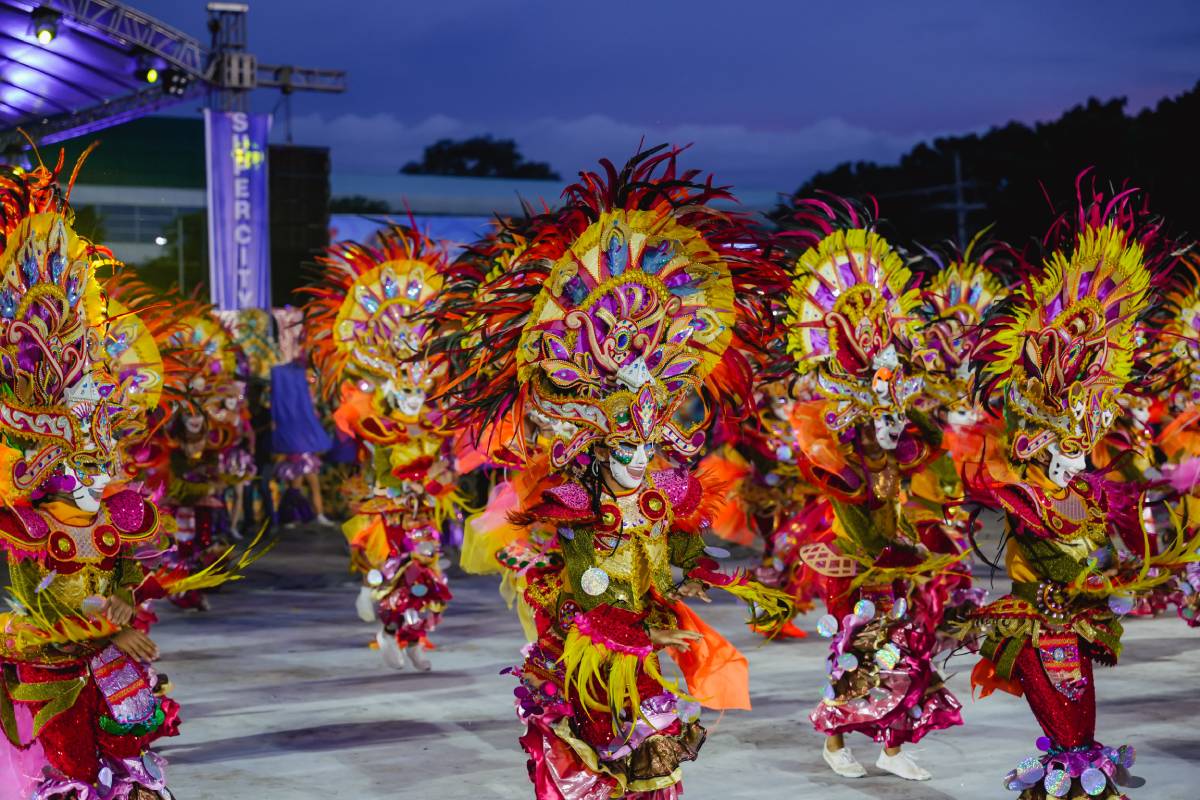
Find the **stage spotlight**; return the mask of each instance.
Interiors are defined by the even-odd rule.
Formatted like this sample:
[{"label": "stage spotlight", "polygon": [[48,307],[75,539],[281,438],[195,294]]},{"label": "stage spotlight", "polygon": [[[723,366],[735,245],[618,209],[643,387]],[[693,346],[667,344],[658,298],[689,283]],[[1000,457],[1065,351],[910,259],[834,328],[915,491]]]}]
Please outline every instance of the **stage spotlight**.
[{"label": "stage spotlight", "polygon": [[43,6],[34,9],[31,15],[32,19],[31,31],[40,44],[48,45],[57,37],[60,14],[52,9]]},{"label": "stage spotlight", "polygon": [[177,69],[168,69],[163,72],[162,79],[163,89],[168,95],[177,96],[182,96],[186,93],[191,80],[187,73]]},{"label": "stage spotlight", "polygon": [[138,78],[148,84],[155,84],[159,82],[160,76],[160,72],[154,59],[150,55],[142,54],[137,59],[136,74]]}]

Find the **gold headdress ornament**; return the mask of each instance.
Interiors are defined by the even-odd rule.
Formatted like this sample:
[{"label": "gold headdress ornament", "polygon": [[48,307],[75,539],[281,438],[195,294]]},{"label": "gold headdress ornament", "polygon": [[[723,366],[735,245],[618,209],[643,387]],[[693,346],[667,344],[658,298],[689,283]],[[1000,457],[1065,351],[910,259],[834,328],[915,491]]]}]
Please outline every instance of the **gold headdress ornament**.
[{"label": "gold headdress ornament", "polygon": [[1157,226],[1138,230],[1132,192],[1127,190],[1106,203],[1098,196],[1081,208],[1076,231],[1047,257],[1040,272],[1027,278],[985,321],[985,334],[971,355],[981,397],[999,391],[1014,429],[1010,436],[1013,458],[1031,460],[1053,443],[1064,456],[1075,457],[1089,453],[1121,412],[1117,400],[1132,376],[1135,321],[1146,308],[1151,276],[1145,244],[1155,238]]},{"label": "gold headdress ornament", "polygon": [[18,495],[36,491],[65,467],[86,484],[94,474],[114,474],[118,455],[112,432],[121,412],[113,394],[115,385],[106,372],[102,344],[107,318],[106,303],[95,275],[98,268],[117,265],[110,252],[76,234],[67,200],[71,184],[64,193],[56,180],[62,164],[62,155],[54,171],[42,166],[28,172],[12,165],[0,167],[0,225],[3,235],[0,270],[0,429],[24,455],[13,463],[11,482]]},{"label": "gold headdress ornament", "polygon": [[788,326],[787,351],[794,357],[797,372],[802,375],[816,370],[818,388],[832,403],[825,422],[836,431],[881,414],[902,414],[921,387],[921,379],[910,371],[908,361],[917,339],[915,314],[920,298],[902,258],[873,227],[866,211],[841,199],[830,202],[801,201],[797,217],[807,226],[805,230],[783,235],[810,243],[793,265],[793,280],[787,299],[789,313],[784,322]]},{"label": "gold headdress ornament", "polygon": [[315,298],[305,306],[307,346],[325,379],[325,390],[332,394],[345,378],[365,379],[376,385],[404,382],[427,389],[430,377],[426,364],[414,358],[424,352],[429,334],[429,324],[422,319],[442,285],[448,255],[444,244],[430,239],[414,229],[394,226],[380,233],[376,248],[346,241],[331,246],[319,261],[326,269],[321,283],[305,290]]},{"label": "gold headdress ornament", "polygon": [[[922,370],[926,395],[939,405],[949,408],[970,404],[972,377],[970,370],[969,357],[982,332],[981,323],[991,305],[1003,297],[1007,292],[989,264],[996,247],[981,247],[981,239],[987,234],[985,229],[974,237],[964,252],[933,274],[928,284],[921,291],[922,302],[921,315],[926,321],[922,330],[922,345],[914,359]],[[937,254],[931,254],[937,262]]]},{"label": "gold headdress ornament", "polygon": [[470,370],[454,388],[455,408],[450,413],[461,428],[483,431],[502,420],[521,420],[534,412],[550,419],[558,432],[550,447],[551,462],[558,468],[581,460],[596,443],[657,442],[684,459],[696,455],[705,436],[702,429],[715,410],[746,403],[751,379],[744,359],[735,364],[737,328],[749,305],[764,296],[757,282],[776,273],[761,258],[745,219],[713,209],[711,202],[730,197],[723,189],[694,181],[699,172],[677,172],[678,150],[660,146],[634,156],[621,170],[602,160],[602,172],[586,172],[566,192],[565,208],[522,226],[531,235],[521,255],[478,290],[470,317],[478,320],[474,360],[488,367]]}]

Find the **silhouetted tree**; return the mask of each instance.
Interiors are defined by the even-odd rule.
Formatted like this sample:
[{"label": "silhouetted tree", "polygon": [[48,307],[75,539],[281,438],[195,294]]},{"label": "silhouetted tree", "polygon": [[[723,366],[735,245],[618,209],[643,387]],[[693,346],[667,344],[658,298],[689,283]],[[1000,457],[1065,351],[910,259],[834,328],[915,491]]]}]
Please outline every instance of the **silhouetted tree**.
[{"label": "silhouetted tree", "polygon": [[[984,206],[969,213],[968,235],[994,222],[996,235],[1018,246],[1043,235],[1056,215],[1074,208],[1076,177],[1090,166],[1101,185],[1134,186],[1146,190],[1151,211],[1163,216],[1177,236],[1200,217],[1200,198],[1195,183],[1200,171],[1200,149],[1195,146],[1195,131],[1200,129],[1200,82],[1193,89],[1132,116],[1126,113],[1126,99],[1090,100],[1067,111],[1055,121],[1030,125],[1012,122],[979,135],[948,137],[917,145],[894,165],[845,163],[811,178],[795,195],[810,196],[820,190],[851,197],[876,196],[889,233],[901,242],[935,243],[955,236],[954,154],[960,154],[967,201]],[[773,215],[783,223],[790,214],[782,207]]]},{"label": "silhouetted tree", "polygon": [[425,148],[422,161],[406,163],[400,171],[405,174],[416,174],[548,180],[559,180],[559,175],[553,171],[547,163],[526,161],[517,148],[515,141],[508,139],[494,139],[489,135],[460,140],[442,139]]}]

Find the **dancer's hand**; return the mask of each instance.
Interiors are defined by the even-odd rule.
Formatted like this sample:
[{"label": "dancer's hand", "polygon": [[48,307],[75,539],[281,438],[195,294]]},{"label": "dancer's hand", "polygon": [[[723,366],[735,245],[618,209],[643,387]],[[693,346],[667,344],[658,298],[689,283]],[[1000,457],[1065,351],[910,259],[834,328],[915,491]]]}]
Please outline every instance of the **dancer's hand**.
[{"label": "dancer's hand", "polygon": [[111,641],[122,653],[138,661],[147,662],[158,660],[160,654],[158,648],[147,635],[133,628],[127,628],[120,631],[113,636]]},{"label": "dancer's hand", "polygon": [[694,631],[678,629],[650,629],[648,635],[656,650],[666,647],[673,647],[682,651],[687,652],[690,648],[690,642],[696,641],[703,638],[701,634]]},{"label": "dancer's hand", "polygon": [[107,598],[104,610],[105,616],[115,625],[122,627],[130,623],[134,616],[135,612],[135,608],[120,598],[114,595]]},{"label": "dancer's hand", "polygon": [[706,585],[699,581],[689,579],[679,586],[677,592],[682,597],[693,599],[697,599],[705,603],[712,603],[711,597],[708,595]]}]

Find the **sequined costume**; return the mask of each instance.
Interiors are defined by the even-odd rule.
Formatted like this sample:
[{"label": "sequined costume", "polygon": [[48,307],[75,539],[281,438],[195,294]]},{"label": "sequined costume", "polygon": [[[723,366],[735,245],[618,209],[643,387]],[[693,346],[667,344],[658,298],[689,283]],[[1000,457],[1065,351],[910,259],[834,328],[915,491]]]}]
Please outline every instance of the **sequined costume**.
[{"label": "sequined costume", "polygon": [[[1135,363],[1149,365],[1139,393],[1120,398],[1128,412],[1120,418],[1121,430],[1117,435],[1106,437],[1115,462],[1121,466],[1122,473],[1150,486],[1151,491],[1181,503],[1189,519],[1200,518],[1200,400],[1200,257],[1191,252],[1183,254],[1162,294],[1164,300],[1138,323]],[[1200,626],[1200,565],[1191,564],[1172,580],[1139,599],[1134,613],[1160,613],[1169,603],[1175,605],[1179,615],[1190,627]],[[1142,509],[1151,548],[1155,553],[1173,533],[1161,514],[1148,507]]]},{"label": "sequined costume", "polygon": [[305,307],[307,343],[326,390],[336,397],[335,424],[370,450],[366,493],[343,528],[352,549],[353,566],[365,576],[358,609],[365,621],[376,617],[383,626],[376,639],[386,663],[399,670],[407,660],[420,670],[430,669],[420,651],[452,596],[440,562],[442,526],[459,502],[450,467],[447,439],[438,410],[425,401],[441,374],[424,359],[430,327],[422,318],[441,285],[447,259],[445,247],[413,230],[396,226],[381,233],[377,247],[345,242],[332,246],[322,260],[327,267],[324,282],[310,289],[314,299]]},{"label": "sequined costume", "polygon": [[[925,265],[930,272],[921,285],[921,344],[914,356],[923,380],[921,392],[913,403],[942,430],[942,452],[909,482],[904,513],[911,520],[924,547],[934,553],[966,556],[971,548],[971,537],[977,525],[963,506],[962,469],[977,469],[980,461],[997,458],[1003,446],[994,417],[976,406],[969,356],[983,332],[981,321],[989,309],[1004,296],[1006,290],[995,275],[1009,268],[1008,247],[979,234],[961,251],[928,251]],[[922,595],[915,608],[928,626],[938,629],[945,647],[957,646],[954,630],[985,599],[986,591],[973,585],[969,560],[965,558],[915,588]]]},{"label": "sequined costume", "polygon": [[124,653],[119,644],[142,635],[110,620],[113,607],[135,608],[145,574],[131,552],[157,535],[159,517],[154,507],[133,490],[115,490],[111,484],[122,477],[115,432],[131,430],[132,398],[141,388],[132,374],[117,384],[102,346],[111,317],[96,272],[121,268],[109,251],[75,234],[67,201],[71,185],[59,186],[56,170],[0,168],[0,231],[3,235],[0,275],[0,429],[4,434],[0,463],[0,547],[7,555],[14,609],[0,616],[4,633],[0,641],[0,762],[0,789],[34,800],[90,800],[166,798],[161,759],[147,748],[152,740],[174,729],[174,706],[156,697],[154,670]]},{"label": "sequined costume", "polygon": [[[672,800],[682,794],[682,762],[695,759],[706,734],[698,720],[699,706],[748,707],[745,659],[681,603],[680,592],[712,584],[756,603],[757,624],[777,628],[793,614],[786,597],[737,575],[724,575],[706,552],[701,530],[721,497],[684,466],[700,452],[709,415],[726,406],[746,409],[747,365],[732,345],[739,324],[759,297],[753,282],[774,273],[752,246],[737,250],[734,242],[753,242],[741,218],[719,213],[709,204],[725,194],[676,170],[676,152],[656,148],[634,158],[619,172],[605,161],[608,174],[583,173],[562,211],[549,217],[528,257],[520,259],[479,296],[504,299],[483,305],[467,327],[478,334],[458,339],[473,357],[448,407],[457,427],[479,431],[512,430],[515,452],[533,451],[522,431],[525,419],[547,419],[549,465],[561,480],[510,517],[516,525],[538,526],[556,538],[541,567],[522,562],[536,636],[513,675],[530,777],[538,800],[580,800],[603,797]],[[686,688],[664,678],[658,657],[664,634],[679,635],[681,630],[696,634],[689,651],[672,651],[686,677]],[[672,565],[686,576],[682,589],[672,578]],[[522,425],[499,425],[506,417]]]},{"label": "sequined costume", "polygon": [[985,332],[972,357],[980,396],[1002,405],[1007,427],[1009,474],[997,476],[982,468],[967,474],[970,500],[1003,511],[1007,534],[1006,565],[1013,592],[975,612],[974,619],[984,638],[972,682],[987,694],[998,688],[1026,698],[1044,734],[1037,740],[1041,754],[1027,758],[1005,777],[1005,785],[1026,800],[1056,797],[1120,798],[1135,754],[1131,746],[1107,747],[1096,741],[1096,691],[1092,664],[1113,665],[1121,652],[1121,616],[1132,609],[1137,595],[1165,581],[1192,556],[1186,536],[1154,555],[1145,546],[1140,488],[1113,480],[1089,464],[1089,457],[1122,410],[1118,399],[1132,380],[1135,319],[1146,310],[1152,274],[1167,258],[1158,226],[1146,219],[1138,199],[1128,192],[1113,198],[1086,194],[1076,218],[1056,231],[1048,258],[985,321]]},{"label": "sequined costume", "polygon": [[900,256],[876,230],[867,211],[847,201],[799,201],[796,226],[785,240],[794,249],[805,246],[792,265],[793,283],[787,298],[787,348],[800,375],[815,373],[817,389],[827,400],[815,404],[823,430],[811,412],[797,415],[802,463],[811,481],[830,497],[834,515],[832,542],[807,544],[800,556],[820,575],[828,614],[818,625],[820,633],[831,637],[826,694],[810,717],[817,730],[830,737],[859,732],[890,748],[917,741],[930,732],[961,724],[960,707],[930,662],[936,645],[935,632],[920,613],[920,586],[944,572],[958,557],[929,550],[901,501],[907,482],[930,466],[940,440],[938,428],[914,406],[923,384],[913,354],[922,347],[916,317],[919,295]]},{"label": "sequined costume", "polygon": [[[211,307],[203,304],[181,321],[181,330],[169,340],[183,365],[185,390],[174,399],[162,430],[167,452],[170,481],[163,509],[173,522],[170,547],[162,554],[161,564],[194,575],[211,566],[232,538],[234,519],[230,511],[229,494],[254,474],[255,466],[249,450],[245,384],[236,377],[237,353]],[[170,601],[185,609],[202,610],[208,607],[204,592],[195,589],[173,595]]]}]

